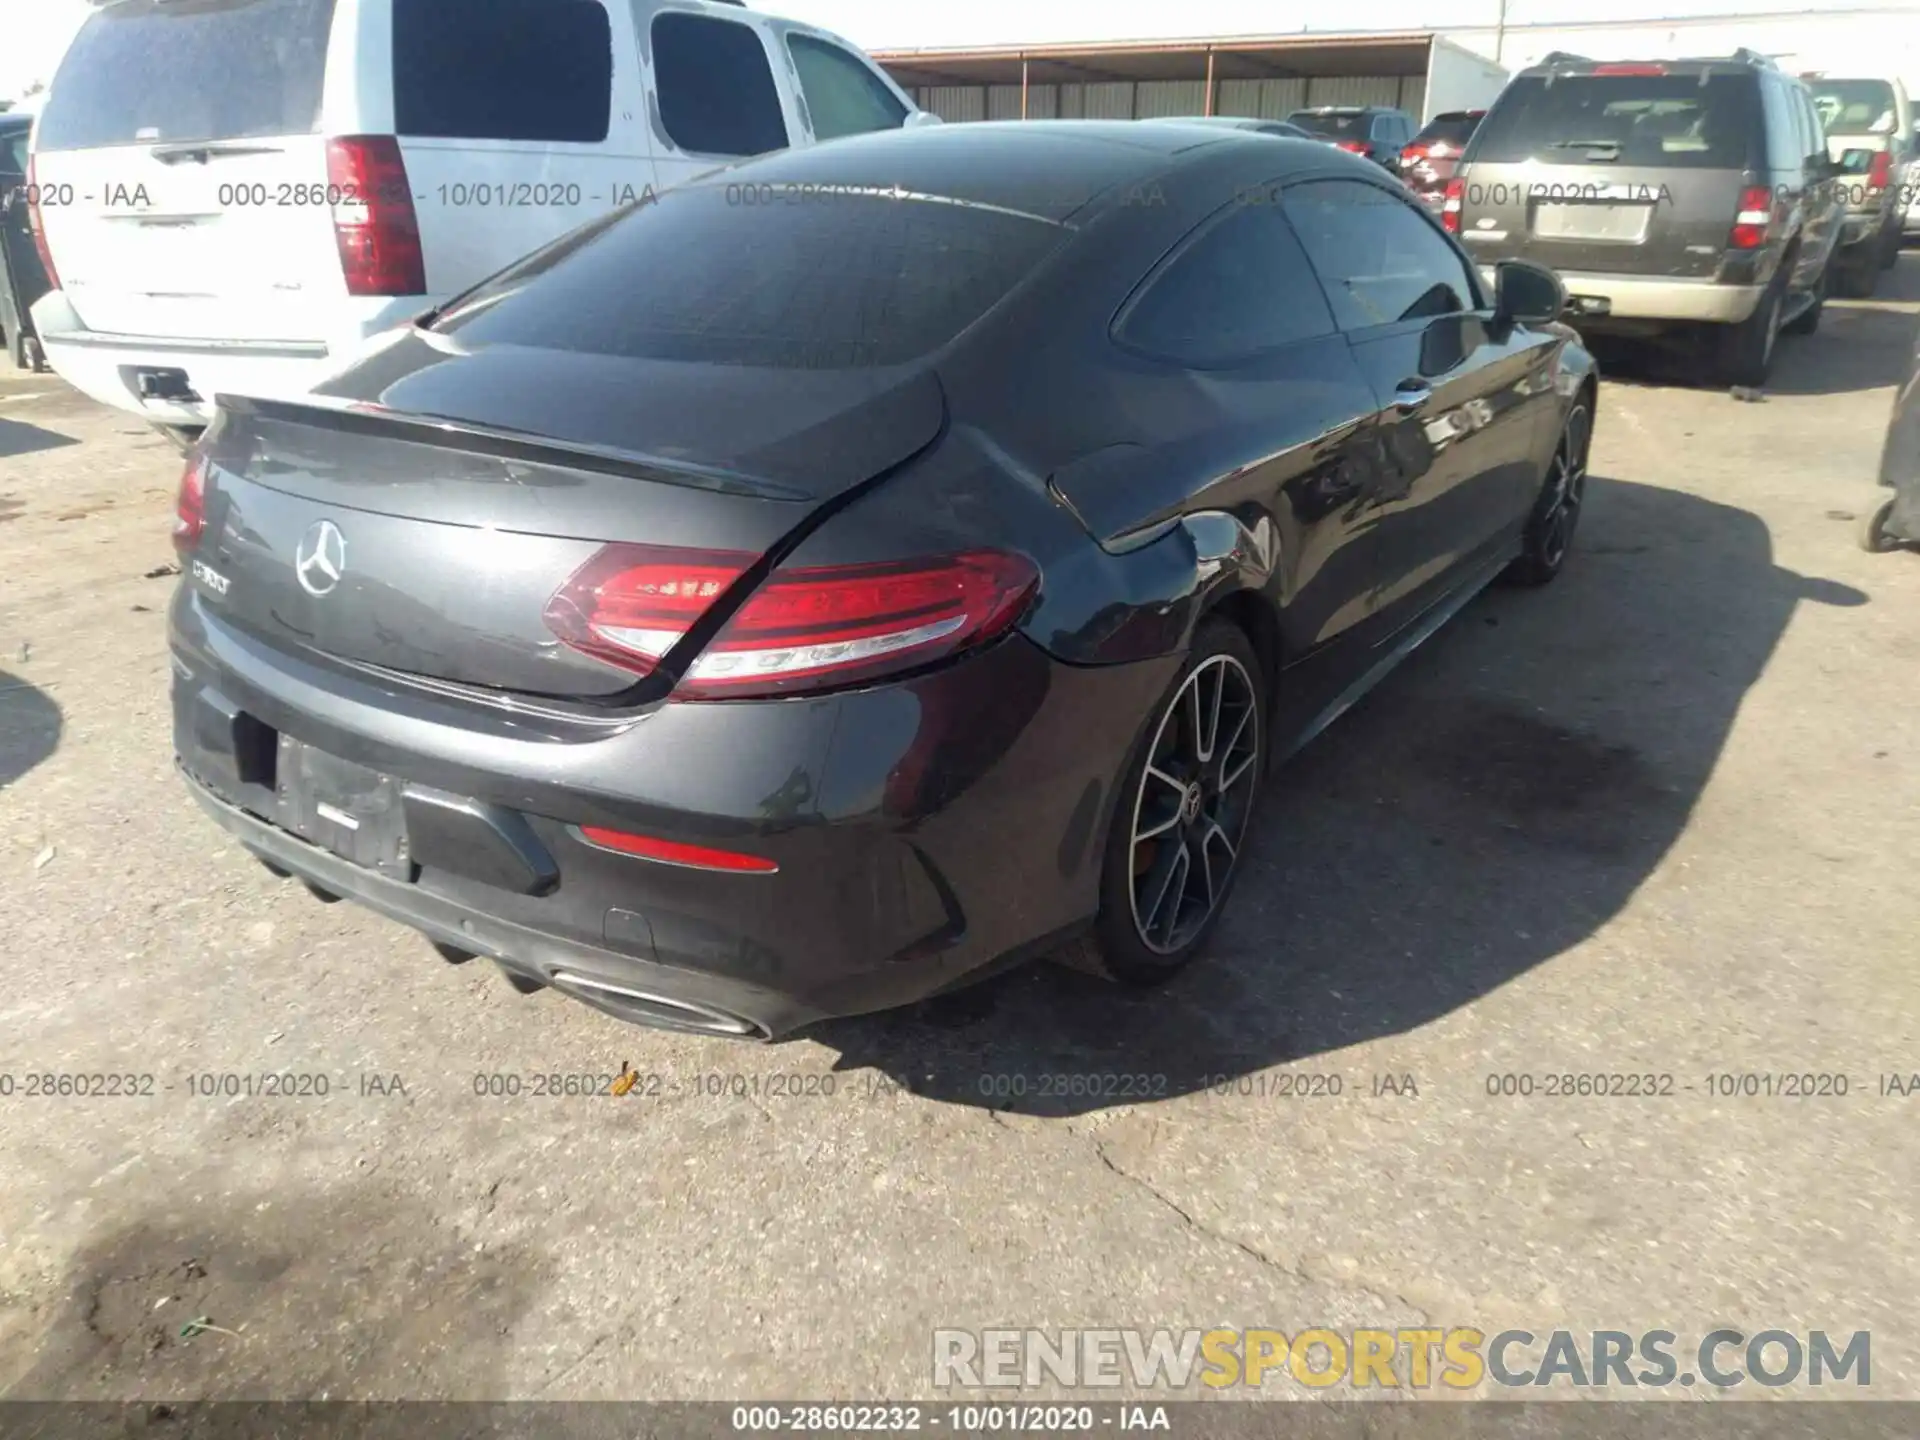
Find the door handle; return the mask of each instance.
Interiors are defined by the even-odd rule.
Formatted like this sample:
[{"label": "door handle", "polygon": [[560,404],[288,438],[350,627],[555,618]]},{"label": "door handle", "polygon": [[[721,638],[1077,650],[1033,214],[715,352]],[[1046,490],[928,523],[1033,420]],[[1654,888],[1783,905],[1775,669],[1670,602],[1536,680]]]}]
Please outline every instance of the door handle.
[{"label": "door handle", "polygon": [[1410,415],[1425,407],[1432,399],[1431,385],[1423,379],[1415,377],[1402,380],[1396,389],[1392,403],[1395,410],[1404,415]]}]

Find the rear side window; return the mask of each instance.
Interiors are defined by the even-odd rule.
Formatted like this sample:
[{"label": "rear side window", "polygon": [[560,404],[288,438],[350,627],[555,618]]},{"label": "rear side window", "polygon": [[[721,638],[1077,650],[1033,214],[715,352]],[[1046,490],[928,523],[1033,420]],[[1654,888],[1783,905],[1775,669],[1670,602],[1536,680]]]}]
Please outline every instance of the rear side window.
[{"label": "rear side window", "polygon": [[27,151],[30,131],[26,129],[0,134],[0,171],[4,171],[13,176],[24,176],[27,168]]},{"label": "rear side window", "polygon": [[199,0],[191,5],[154,0],[127,0],[93,14],[81,27],[60,64],[39,122],[38,149],[48,151],[140,144],[228,140],[313,133],[317,125],[335,0]]},{"label": "rear side window", "polygon": [[1341,330],[1350,331],[1476,309],[1479,298],[1464,261],[1431,222],[1394,194],[1357,181],[1327,180],[1289,187],[1283,206],[1324,285]]},{"label": "rear side window", "polygon": [[904,122],[907,109],[865,64],[838,46],[798,34],[791,34],[786,41],[797,71],[815,137],[822,141],[847,135],[896,128]]},{"label": "rear side window", "polygon": [[612,47],[609,16],[598,0],[393,0],[393,77],[396,132],[405,136],[591,143],[607,139],[611,103]]},{"label": "rear side window", "polygon": [[1124,313],[1116,334],[1124,343],[1177,363],[1202,368],[1225,365],[1296,341],[1334,333],[1335,325],[1323,292],[1277,204],[1237,204],[1171,259]]},{"label": "rear side window", "polygon": [[1531,160],[1547,163],[1718,169],[1742,169],[1752,163],[1755,138],[1762,132],[1757,77],[1751,74],[1595,74],[1519,77],[1510,83],[1481,124],[1469,160],[1473,163],[1516,163]]},{"label": "rear side window", "polygon": [[655,17],[651,29],[653,60],[662,122],[672,143],[681,150],[697,154],[746,156],[786,147],[788,140],[780,100],[760,33],[748,25],[686,13],[666,12]]},{"label": "rear side window", "polygon": [[1895,91],[1888,82],[1877,80],[1838,80],[1810,79],[1805,82],[1812,96],[1813,105],[1828,135],[1892,134],[1897,126]]},{"label": "rear side window", "polygon": [[1013,213],[859,192],[832,194],[816,204],[749,208],[738,203],[742,183],[685,186],[537,253],[468,295],[433,326],[474,345],[501,344],[658,360],[793,369],[863,368],[903,363],[944,345],[1022,281],[1068,232],[1056,224]]}]

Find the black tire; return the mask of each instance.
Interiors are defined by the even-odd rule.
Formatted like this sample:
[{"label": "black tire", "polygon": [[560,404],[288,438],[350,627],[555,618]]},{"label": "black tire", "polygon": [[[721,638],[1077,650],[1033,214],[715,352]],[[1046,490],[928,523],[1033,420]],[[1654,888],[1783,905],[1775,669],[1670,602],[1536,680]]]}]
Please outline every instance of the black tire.
[{"label": "black tire", "polygon": [[1810,306],[1785,327],[1785,333],[1800,336],[1815,334],[1818,330],[1831,280],[1831,264],[1824,269],[1816,281],[1813,300]]},{"label": "black tire", "polygon": [[1898,261],[1902,246],[1902,223],[1900,215],[1896,213],[1893,217],[1893,223],[1887,226],[1882,235],[1879,261],[1882,271],[1894,268]]},{"label": "black tire", "polygon": [[1898,548],[1898,541],[1888,532],[1887,525],[1896,497],[1890,493],[1860,515],[1856,524],[1856,540],[1861,549],[1869,553],[1884,553]]},{"label": "black tire", "polygon": [[25,368],[34,373],[48,373],[51,368],[46,360],[43,347],[37,336],[26,336],[21,342],[21,351]]},{"label": "black tire", "polygon": [[1866,299],[1874,295],[1880,272],[1876,241],[1856,245],[1835,255],[1830,267],[1834,272],[1834,293],[1849,299]]},{"label": "black tire", "polygon": [[1716,371],[1722,383],[1730,386],[1763,387],[1770,376],[1784,303],[1786,278],[1791,261],[1783,264],[1780,271],[1763,293],[1752,314],[1740,324],[1722,326],[1717,337]]},{"label": "black tire", "polygon": [[1099,912],[1091,932],[1054,958],[1108,979],[1136,986],[1156,984],[1178,973],[1202,951],[1229,899],[1257,801],[1267,758],[1268,687],[1255,651],[1243,631],[1220,617],[1204,621],[1178,674],[1147,718],[1117,792],[1102,861]]},{"label": "black tire", "polygon": [[1502,578],[1512,584],[1535,587],[1550,583],[1563,570],[1586,498],[1587,463],[1591,437],[1591,399],[1583,392],[1567,415],[1560,438],[1523,533],[1521,554],[1504,570]]}]

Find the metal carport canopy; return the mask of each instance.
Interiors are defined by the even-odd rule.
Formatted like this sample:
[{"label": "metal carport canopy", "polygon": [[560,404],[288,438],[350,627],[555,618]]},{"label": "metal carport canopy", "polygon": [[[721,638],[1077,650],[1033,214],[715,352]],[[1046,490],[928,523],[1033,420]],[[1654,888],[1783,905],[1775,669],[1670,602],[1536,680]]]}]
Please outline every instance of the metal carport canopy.
[{"label": "metal carport canopy", "polygon": [[[1146,114],[1267,114],[1319,103],[1398,103],[1417,113],[1434,37],[1430,31],[1355,34],[1302,34],[968,48],[875,51],[873,56],[923,104],[950,119],[1025,118],[1090,113],[1068,104],[1073,90],[1088,87],[1131,87],[1124,119]],[[1393,82],[1395,93],[1358,93],[1353,82]],[[1281,88],[1249,88],[1258,82],[1298,82]],[[966,91],[978,92],[978,104],[966,104]],[[1141,86],[1151,98],[1143,108]]]}]

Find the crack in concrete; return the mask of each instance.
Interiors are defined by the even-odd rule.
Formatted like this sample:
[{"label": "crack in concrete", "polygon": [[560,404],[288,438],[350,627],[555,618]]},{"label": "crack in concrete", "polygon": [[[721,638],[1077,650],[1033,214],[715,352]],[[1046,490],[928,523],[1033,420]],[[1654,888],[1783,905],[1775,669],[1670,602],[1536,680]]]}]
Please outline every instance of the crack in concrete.
[{"label": "crack in concrete", "polygon": [[1391,1302],[1413,1312],[1424,1326],[1429,1323],[1428,1311],[1396,1292],[1384,1291],[1335,1277],[1314,1274],[1296,1261],[1285,1261],[1244,1240],[1206,1224],[1148,1180],[1125,1169],[1115,1162],[1101,1141],[1089,1136],[1088,1141],[1104,1167],[1118,1178],[1144,1191],[1179,1218],[1186,1227],[1213,1241],[1230,1246],[1256,1263],[1285,1275],[1305,1285],[1319,1285],[1348,1290],[1377,1302],[1384,1308]]}]

